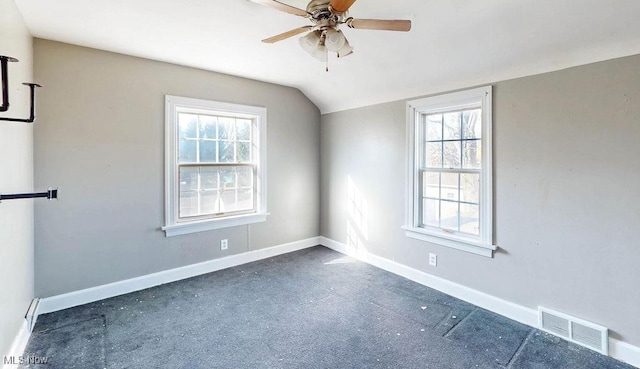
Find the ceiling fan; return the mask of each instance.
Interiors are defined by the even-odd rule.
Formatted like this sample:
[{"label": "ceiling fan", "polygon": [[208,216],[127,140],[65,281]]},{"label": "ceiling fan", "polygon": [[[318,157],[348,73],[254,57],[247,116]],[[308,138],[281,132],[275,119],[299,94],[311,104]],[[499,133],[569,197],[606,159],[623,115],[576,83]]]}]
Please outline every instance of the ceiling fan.
[{"label": "ceiling fan", "polygon": [[345,23],[349,28],[359,29],[401,31],[406,32],[411,29],[411,20],[403,20],[355,19],[348,16],[347,12],[356,0],[311,0],[305,10],[294,7],[275,0],[250,0],[256,3],[271,7],[287,13],[307,18],[311,21],[312,25],[305,26],[291,30],[263,40],[264,43],[274,43],[306,32],[307,34],[299,39],[300,46],[315,58],[326,62],[328,52],[335,52],[338,57],[344,57],[353,53],[353,49],[339,27]]}]

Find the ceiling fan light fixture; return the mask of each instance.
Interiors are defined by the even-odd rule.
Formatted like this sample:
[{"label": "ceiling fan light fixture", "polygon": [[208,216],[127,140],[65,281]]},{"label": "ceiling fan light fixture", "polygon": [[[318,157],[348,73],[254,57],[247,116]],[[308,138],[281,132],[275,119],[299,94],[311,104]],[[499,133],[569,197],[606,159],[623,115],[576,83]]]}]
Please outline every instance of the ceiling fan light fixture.
[{"label": "ceiling fan light fixture", "polygon": [[345,39],[345,43],[343,47],[338,51],[337,52],[338,58],[346,57],[347,56],[353,53],[353,48]]},{"label": "ceiling fan light fixture", "polygon": [[312,54],[315,50],[320,44],[321,38],[318,32],[309,32],[308,34],[304,36],[299,39],[299,43],[302,48],[309,53]]},{"label": "ceiling fan light fixture", "polygon": [[328,29],[326,32],[325,45],[328,50],[334,52],[338,52],[344,47],[346,43],[346,39],[344,35],[340,30],[332,29]]},{"label": "ceiling fan light fixture", "polygon": [[326,45],[318,44],[315,49],[310,53],[312,57],[318,60],[318,61],[325,62],[327,61],[327,48],[324,46]]},{"label": "ceiling fan light fixture", "polygon": [[340,59],[353,53],[353,49],[340,29],[341,24],[350,28],[357,29],[381,30],[407,32],[411,29],[411,20],[383,19],[355,19],[349,16],[348,12],[356,0],[309,0],[306,10],[300,9],[286,4],[278,0],[251,0],[251,1],[274,8],[281,11],[309,19],[312,24],[291,30],[263,40],[264,43],[275,43],[305,32],[309,33],[299,39],[300,46],[316,59],[328,63],[328,52],[335,52]]}]

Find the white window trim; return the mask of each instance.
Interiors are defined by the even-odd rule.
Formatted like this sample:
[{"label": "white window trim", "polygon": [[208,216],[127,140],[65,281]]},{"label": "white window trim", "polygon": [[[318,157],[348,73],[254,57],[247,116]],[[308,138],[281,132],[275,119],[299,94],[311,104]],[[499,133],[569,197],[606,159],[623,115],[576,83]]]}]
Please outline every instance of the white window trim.
[{"label": "white window trim", "polygon": [[[486,86],[468,90],[415,100],[407,101],[407,158],[406,211],[404,228],[407,237],[461,250],[488,257],[492,257],[497,246],[493,245],[492,152],[492,86]],[[480,238],[466,237],[460,234],[453,234],[440,230],[419,227],[419,201],[418,196],[420,155],[418,151],[421,146],[419,142],[422,136],[419,116],[426,113],[442,112],[454,109],[462,109],[479,105],[482,109],[482,162],[480,204]]]},{"label": "white window trim", "polygon": [[[266,142],[267,136],[266,132],[267,108],[175,96],[165,95],[165,225],[162,229],[167,237],[262,222],[266,221],[268,215],[267,208],[267,171]],[[207,219],[200,219],[186,222],[182,221],[178,222],[178,178],[176,161],[178,148],[177,108],[186,108],[196,112],[201,109],[204,114],[212,111],[237,115],[249,115],[257,120],[257,134],[258,140],[256,144],[259,157],[256,184],[257,207],[254,213]]]}]

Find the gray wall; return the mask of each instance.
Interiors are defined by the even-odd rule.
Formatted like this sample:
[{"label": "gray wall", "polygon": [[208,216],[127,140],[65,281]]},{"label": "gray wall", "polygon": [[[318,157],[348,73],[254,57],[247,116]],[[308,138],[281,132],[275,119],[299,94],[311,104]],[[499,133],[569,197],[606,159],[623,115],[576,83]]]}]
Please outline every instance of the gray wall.
[{"label": "gray wall", "polygon": [[[494,84],[494,162],[495,240],[502,250],[491,259],[406,238],[400,227],[404,224],[405,174],[405,100],[322,116],[321,145],[321,235],[346,243],[348,225],[354,228],[369,252],[509,301],[532,308],[542,305],[604,325],[612,329],[612,336],[640,346],[640,291],[640,248],[635,230],[640,221],[640,55]],[[358,227],[347,211],[347,183],[349,176],[368,204],[366,227]],[[438,253],[438,267],[429,267],[428,252]]]},{"label": "gray wall", "polygon": [[[490,259],[406,238],[400,227],[404,221],[405,151],[405,101],[400,101],[320,116],[317,108],[295,89],[49,41],[35,40],[35,79],[46,86],[39,95],[39,119],[35,129],[36,187],[61,186],[61,202],[36,202],[36,296],[46,297],[238,253],[321,235],[346,243],[347,226],[353,228],[369,252],[528,307],[546,306],[610,327],[614,337],[640,346],[640,317],[634,312],[640,301],[636,285],[640,277],[640,248],[635,240],[634,224],[639,223],[640,152],[640,55],[494,84],[495,238],[502,251]],[[158,228],[163,224],[163,157],[164,93],[268,107],[269,118],[269,220],[265,224],[166,238]],[[368,204],[364,228],[347,215],[347,183],[350,178]],[[438,268],[427,266],[428,251],[439,255]],[[230,239],[230,251],[220,253],[217,242],[222,238]]]},{"label": "gray wall", "polygon": [[[0,208],[0,358],[7,354],[24,320],[24,316],[33,297],[33,200],[2,201]],[[0,54],[17,58],[20,63],[9,63],[8,69],[9,77],[10,109],[0,116],[26,118],[29,113],[29,90],[20,83],[32,81],[32,39],[15,5],[13,0],[0,0]],[[0,194],[30,192],[33,188],[33,127],[29,124],[0,121]]]},{"label": "gray wall", "polygon": [[[36,204],[35,225],[35,290],[38,297],[51,296],[230,255],[314,237],[319,234],[319,144],[320,112],[302,93],[295,89],[189,68],[49,41],[36,39],[34,43],[34,68],[37,80],[45,86],[39,96],[39,120],[34,132],[36,187],[61,187],[60,201]],[[164,94],[268,107],[268,209],[271,214],[266,223],[166,238],[160,228],[164,223]],[[229,238],[229,251],[219,251],[219,239]]]}]

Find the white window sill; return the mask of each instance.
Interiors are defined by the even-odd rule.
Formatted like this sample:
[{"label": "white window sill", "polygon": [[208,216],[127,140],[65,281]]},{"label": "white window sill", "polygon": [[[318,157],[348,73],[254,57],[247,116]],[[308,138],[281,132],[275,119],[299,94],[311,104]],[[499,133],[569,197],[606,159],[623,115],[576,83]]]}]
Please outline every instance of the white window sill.
[{"label": "white window sill", "polygon": [[162,230],[165,231],[165,236],[168,237],[218,229],[244,225],[262,222],[265,222],[269,214],[270,213],[258,213],[256,214],[248,214],[222,218],[202,220],[185,223],[179,223],[162,227]]},{"label": "white window sill", "polygon": [[456,249],[487,257],[492,258],[493,256],[493,252],[497,250],[497,246],[464,239],[457,237],[431,233],[424,229],[405,226],[401,227],[406,231],[406,236],[415,239],[432,243],[439,245]]}]

